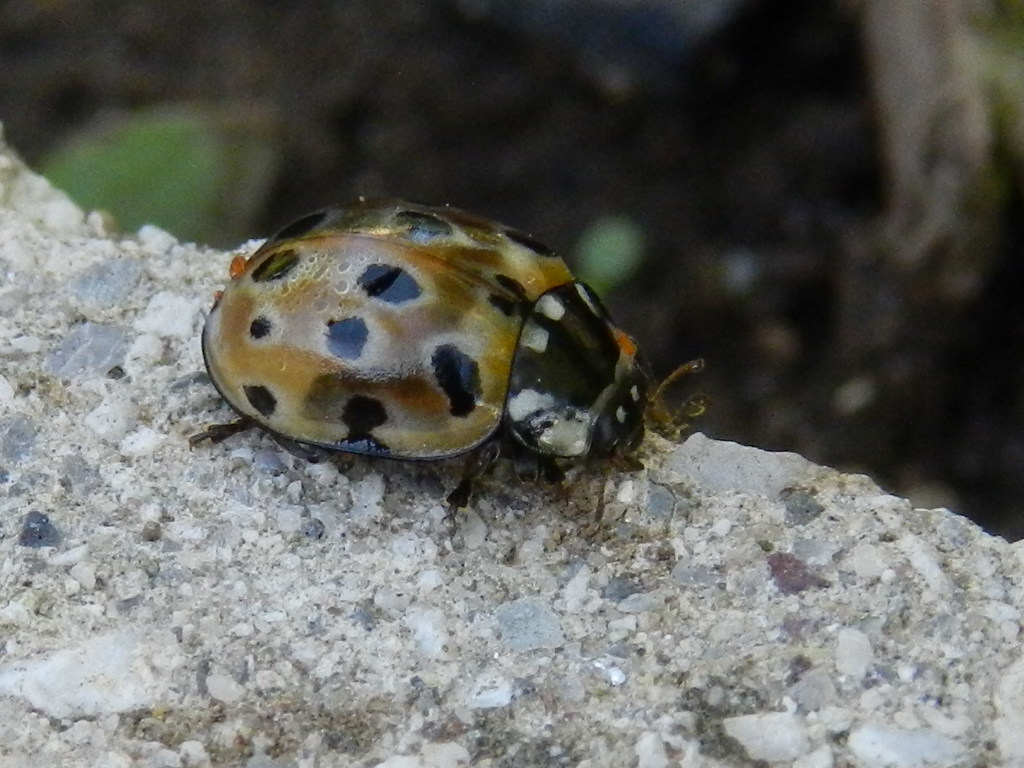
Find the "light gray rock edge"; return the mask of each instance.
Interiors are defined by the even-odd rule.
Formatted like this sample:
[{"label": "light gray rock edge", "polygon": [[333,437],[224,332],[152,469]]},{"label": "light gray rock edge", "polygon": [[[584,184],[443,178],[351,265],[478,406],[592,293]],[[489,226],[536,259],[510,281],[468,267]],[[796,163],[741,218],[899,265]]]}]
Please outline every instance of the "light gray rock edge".
[{"label": "light gray rock edge", "polygon": [[[189,451],[187,436],[229,415],[204,375],[198,336],[214,291],[223,283],[230,255],[183,243],[152,227],[126,237],[109,234],[100,215],[85,215],[4,148],[0,152],[0,767],[15,766],[520,766],[735,766],[755,763],[817,766],[1024,766],[1024,661],[1021,653],[1022,551],[945,510],[921,510],[880,490],[868,479],[819,467],[795,455],[771,453],[694,435],[680,445],[648,439],[644,471],[584,478],[563,495],[494,478],[471,509],[448,519],[440,501],[458,477],[458,467],[359,460],[307,465],[255,432]],[[20,543],[24,516],[44,512],[61,538],[58,546],[35,548]],[[604,521],[593,525],[598,493],[605,494]]]}]

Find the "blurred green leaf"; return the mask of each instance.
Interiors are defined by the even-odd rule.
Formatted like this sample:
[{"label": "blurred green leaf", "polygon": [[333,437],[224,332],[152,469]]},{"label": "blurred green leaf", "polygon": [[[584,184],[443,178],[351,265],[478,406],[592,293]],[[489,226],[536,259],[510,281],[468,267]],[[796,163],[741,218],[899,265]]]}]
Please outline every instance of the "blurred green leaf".
[{"label": "blurred green leaf", "polygon": [[584,230],[576,247],[576,271],[579,277],[600,293],[608,292],[625,282],[637,269],[644,256],[644,234],[642,229],[629,218],[620,216],[607,216],[593,222]]},{"label": "blurred green leaf", "polygon": [[1017,184],[1024,184],[1020,172],[1024,165],[1024,4],[1018,0],[1013,5],[1002,8],[1003,14],[996,24],[981,24],[961,44],[961,57],[966,69],[986,91],[988,95],[1000,147],[1013,161],[1011,167],[1017,174]]},{"label": "blurred green leaf", "polygon": [[41,172],[83,207],[110,212],[123,229],[131,231],[146,223],[159,225],[181,239],[220,245],[233,244],[250,232],[251,221],[265,200],[279,163],[279,152],[269,118],[252,109],[182,105],[160,107],[109,119],[76,134],[43,162]]}]

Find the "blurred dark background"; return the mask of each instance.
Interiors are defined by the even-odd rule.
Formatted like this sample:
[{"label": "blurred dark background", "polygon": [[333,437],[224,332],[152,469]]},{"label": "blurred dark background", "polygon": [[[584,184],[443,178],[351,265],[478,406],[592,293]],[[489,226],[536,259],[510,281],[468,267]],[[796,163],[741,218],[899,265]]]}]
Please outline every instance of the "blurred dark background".
[{"label": "blurred dark background", "polygon": [[[1024,412],[1021,162],[1024,139],[1024,10],[1021,2],[882,0],[405,0],[295,1],[0,0],[0,113],[9,143],[32,164],[72,188],[99,176],[67,160],[123,140],[133,126],[191,125],[197,133],[176,133],[179,150],[162,145],[120,200],[169,199],[176,184],[193,199],[212,189],[208,218],[176,224],[172,214],[119,212],[118,201],[81,200],[111,209],[127,230],[149,218],[180,236],[225,245],[265,234],[312,208],[362,195],[387,195],[457,205],[525,229],[565,254],[588,277],[605,260],[622,260],[601,282],[614,314],[638,339],[660,376],[697,355],[707,359],[707,371],[678,389],[698,388],[715,402],[698,426],[710,435],[767,448],[798,451],[817,461],[869,473],[890,489],[926,505],[947,505],[1011,539],[1024,536]],[[210,177],[179,177],[203,165],[191,153],[216,149]]]}]

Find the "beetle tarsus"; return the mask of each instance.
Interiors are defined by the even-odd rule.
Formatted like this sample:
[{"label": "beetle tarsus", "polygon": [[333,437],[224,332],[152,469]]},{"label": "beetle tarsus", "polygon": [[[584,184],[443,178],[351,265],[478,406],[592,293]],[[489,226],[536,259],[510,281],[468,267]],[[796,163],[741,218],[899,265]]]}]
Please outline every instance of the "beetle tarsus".
[{"label": "beetle tarsus", "polygon": [[211,425],[200,432],[188,437],[189,447],[193,448],[201,442],[208,441],[214,444],[218,444],[230,437],[253,427],[253,421],[244,417],[231,422]]},{"label": "beetle tarsus", "polygon": [[448,494],[446,500],[450,508],[455,509],[465,508],[469,505],[474,483],[480,477],[491,469],[501,454],[501,445],[497,440],[485,444],[473,452],[464,465],[462,478],[458,486]]}]

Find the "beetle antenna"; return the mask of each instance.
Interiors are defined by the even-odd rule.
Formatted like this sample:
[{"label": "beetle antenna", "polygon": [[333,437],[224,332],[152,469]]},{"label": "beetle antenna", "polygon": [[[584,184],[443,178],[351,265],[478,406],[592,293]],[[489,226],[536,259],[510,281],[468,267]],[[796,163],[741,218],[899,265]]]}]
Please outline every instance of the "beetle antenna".
[{"label": "beetle antenna", "polygon": [[701,357],[679,366],[661,381],[649,398],[646,412],[646,419],[651,427],[657,432],[673,438],[678,436],[693,420],[702,416],[711,404],[710,398],[702,394],[691,395],[679,410],[671,409],[665,404],[665,395],[669,387],[685,376],[693,375],[704,370],[705,362]]}]

